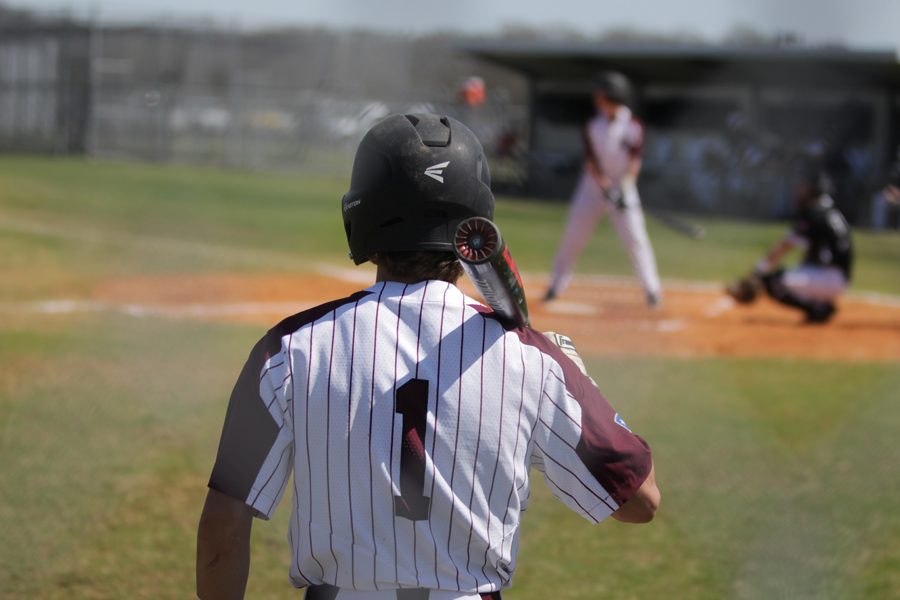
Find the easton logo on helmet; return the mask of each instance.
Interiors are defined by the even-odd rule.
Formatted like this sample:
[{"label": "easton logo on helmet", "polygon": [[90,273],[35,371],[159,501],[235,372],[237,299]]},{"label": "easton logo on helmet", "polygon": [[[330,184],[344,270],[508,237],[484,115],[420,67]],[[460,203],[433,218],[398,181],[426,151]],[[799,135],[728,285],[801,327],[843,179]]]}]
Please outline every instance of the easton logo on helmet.
[{"label": "easton logo on helmet", "polygon": [[441,183],[445,182],[443,176],[443,171],[450,163],[450,161],[447,161],[428,167],[424,172],[425,175],[434,179]]}]

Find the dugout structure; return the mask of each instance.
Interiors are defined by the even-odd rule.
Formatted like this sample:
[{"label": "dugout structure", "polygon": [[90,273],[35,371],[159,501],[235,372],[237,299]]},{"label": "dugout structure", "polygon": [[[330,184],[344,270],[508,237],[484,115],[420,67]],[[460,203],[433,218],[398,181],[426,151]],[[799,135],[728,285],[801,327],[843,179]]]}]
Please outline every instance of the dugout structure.
[{"label": "dugout structure", "polygon": [[91,32],[87,27],[71,24],[49,25],[15,23],[0,26],[0,152],[8,151],[71,154],[84,153],[87,149],[91,107],[91,69],[90,56]]},{"label": "dugout structure", "polygon": [[756,47],[527,42],[467,42],[462,50],[487,62],[513,70],[527,79],[530,92],[527,145],[527,192],[537,196],[567,198],[573,188],[581,163],[580,126],[594,113],[590,98],[592,75],[608,68],[625,73],[635,85],[635,109],[648,128],[641,185],[643,201],[651,206],[757,217],[783,217],[791,211],[790,185],[785,184],[799,156],[811,153],[820,156],[838,183],[838,202],[849,217],[858,221],[867,214],[868,199],[885,178],[900,135],[900,64],[895,51],[862,51],[831,47],[772,46]]}]

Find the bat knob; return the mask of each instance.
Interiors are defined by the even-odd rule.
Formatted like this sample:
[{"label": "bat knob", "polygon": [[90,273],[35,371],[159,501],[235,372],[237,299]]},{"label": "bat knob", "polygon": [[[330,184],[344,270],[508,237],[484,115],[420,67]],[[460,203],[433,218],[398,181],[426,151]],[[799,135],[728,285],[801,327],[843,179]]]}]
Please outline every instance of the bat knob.
[{"label": "bat knob", "polygon": [[501,240],[498,228],[489,220],[482,217],[472,217],[461,222],[457,228],[454,240],[454,248],[458,257],[469,262],[483,262],[496,252]]}]

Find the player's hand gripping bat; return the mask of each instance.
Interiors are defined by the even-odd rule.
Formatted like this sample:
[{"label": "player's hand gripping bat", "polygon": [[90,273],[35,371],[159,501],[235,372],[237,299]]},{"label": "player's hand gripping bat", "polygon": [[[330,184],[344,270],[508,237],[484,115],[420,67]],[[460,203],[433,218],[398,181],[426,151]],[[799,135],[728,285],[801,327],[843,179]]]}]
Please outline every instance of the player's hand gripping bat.
[{"label": "player's hand gripping bat", "polygon": [[457,228],[454,240],[454,250],[465,272],[488,304],[501,318],[516,326],[526,326],[530,325],[523,285],[517,268],[506,246],[496,225],[488,219],[481,217],[472,217],[461,222]]}]

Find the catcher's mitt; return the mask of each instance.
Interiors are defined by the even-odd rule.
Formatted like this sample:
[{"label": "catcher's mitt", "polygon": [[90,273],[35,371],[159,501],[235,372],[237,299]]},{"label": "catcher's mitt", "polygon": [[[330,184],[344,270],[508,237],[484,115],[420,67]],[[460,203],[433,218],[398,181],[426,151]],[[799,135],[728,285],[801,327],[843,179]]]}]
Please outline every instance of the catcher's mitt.
[{"label": "catcher's mitt", "polygon": [[758,275],[748,275],[737,280],[726,287],[726,293],[737,302],[743,304],[748,304],[754,302],[758,296],[762,287],[762,283]]}]

